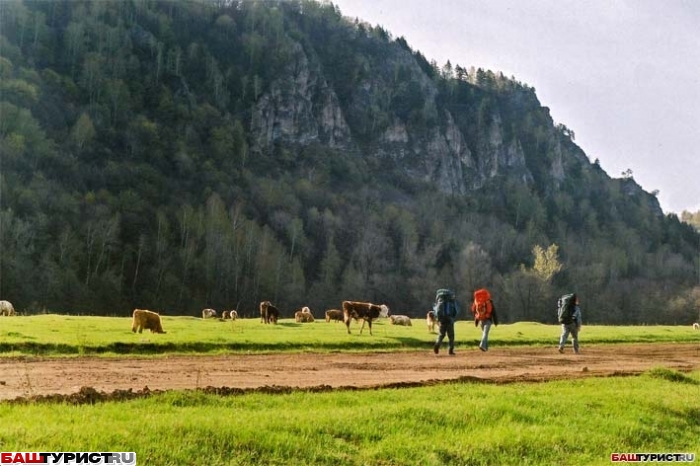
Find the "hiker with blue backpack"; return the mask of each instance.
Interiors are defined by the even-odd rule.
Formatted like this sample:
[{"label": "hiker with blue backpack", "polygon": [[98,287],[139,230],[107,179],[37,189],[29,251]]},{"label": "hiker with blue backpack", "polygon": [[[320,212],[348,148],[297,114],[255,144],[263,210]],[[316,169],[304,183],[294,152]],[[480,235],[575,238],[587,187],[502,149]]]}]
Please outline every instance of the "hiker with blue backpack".
[{"label": "hiker with blue backpack", "polygon": [[557,317],[558,321],[561,325],[561,332],[558,349],[559,353],[563,353],[570,333],[571,334],[573,348],[575,354],[579,354],[579,341],[578,336],[581,329],[582,319],[579,303],[579,299],[575,293],[564,295],[558,299],[557,306]]},{"label": "hiker with blue backpack", "polygon": [[433,307],[433,311],[439,324],[439,334],[433,348],[434,353],[438,354],[443,340],[447,335],[448,339],[448,354],[453,356],[455,355],[454,348],[455,339],[454,332],[454,323],[459,313],[459,308],[454,292],[448,289],[439,289],[436,293],[435,301]]}]

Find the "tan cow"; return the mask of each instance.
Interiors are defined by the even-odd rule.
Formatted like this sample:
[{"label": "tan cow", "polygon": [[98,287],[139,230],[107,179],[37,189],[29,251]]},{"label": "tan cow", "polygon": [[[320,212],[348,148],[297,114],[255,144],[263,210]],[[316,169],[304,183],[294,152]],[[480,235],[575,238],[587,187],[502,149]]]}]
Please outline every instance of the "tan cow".
[{"label": "tan cow", "polygon": [[221,319],[224,320],[230,319],[229,318],[229,311],[222,311]]},{"label": "tan cow", "polygon": [[13,306],[9,301],[3,300],[1,301],[0,302],[0,316],[13,316],[15,315],[15,311]]},{"label": "tan cow", "polygon": [[436,317],[434,311],[431,310],[427,312],[426,317],[426,322],[428,330],[430,333],[434,333],[437,325],[439,328],[439,322],[438,322]]},{"label": "tan cow", "polygon": [[295,315],[295,322],[301,323],[306,322],[314,322],[314,318],[312,314],[306,311],[310,308],[306,307],[301,310],[296,311],[294,315]]},{"label": "tan cow", "polygon": [[142,333],[144,329],[150,330],[153,333],[167,333],[162,329],[161,320],[159,314],[148,310],[136,309],[133,311],[132,332]]},{"label": "tan cow", "polygon": [[202,317],[203,319],[214,318],[217,316],[217,311],[213,309],[208,308],[202,310]]}]

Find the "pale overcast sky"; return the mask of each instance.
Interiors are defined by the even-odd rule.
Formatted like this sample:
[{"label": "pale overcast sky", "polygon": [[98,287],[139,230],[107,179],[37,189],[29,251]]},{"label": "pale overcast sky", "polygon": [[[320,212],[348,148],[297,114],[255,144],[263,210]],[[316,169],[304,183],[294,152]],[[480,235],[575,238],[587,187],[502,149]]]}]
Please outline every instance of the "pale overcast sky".
[{"label": "pale overcast sky", "polygon": [[534,87],[542,105],[549,107],[555,123],[562,123],[575,132],[576,143],[612,177],[619,178],[624,170],[631,169],[635,180],[648,192],[659,190],[658,198],[665,213],[700,210],[700,1],[684,0],[333,0],[344,15],[381,25],[395,37],[403,36],[411,47],[442,66],[447,60],[467,68],[472,66],[498,71]]}]

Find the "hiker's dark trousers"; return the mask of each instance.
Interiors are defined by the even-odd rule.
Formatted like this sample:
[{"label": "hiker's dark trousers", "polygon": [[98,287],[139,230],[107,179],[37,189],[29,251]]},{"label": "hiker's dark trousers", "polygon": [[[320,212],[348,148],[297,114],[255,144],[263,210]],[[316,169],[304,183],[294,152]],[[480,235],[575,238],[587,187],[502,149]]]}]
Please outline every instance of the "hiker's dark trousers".
[{"label": "hiker's dark trousers", "polygon": [[449,351],[452,352],[454,351],[454,322],[452,319],[440,320],[440,329],[439,334],[436,341],[436,345],[440,346],[446,335],[448,337],[448,341]]}]

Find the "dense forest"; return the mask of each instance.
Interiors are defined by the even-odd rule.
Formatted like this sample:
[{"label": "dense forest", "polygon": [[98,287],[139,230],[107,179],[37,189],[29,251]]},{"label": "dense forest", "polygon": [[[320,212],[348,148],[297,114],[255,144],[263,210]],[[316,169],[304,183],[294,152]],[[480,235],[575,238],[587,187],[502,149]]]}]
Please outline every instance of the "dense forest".
[{"label": "dense forest", "polygon": [[260,300],[271,300],[287,315],[303,304],[322,311],[348,299],[385,303],[396,313],[424,316],[438,287],[453,287],[465,309],[475,288],[490,287],[502,321],[554,322],[556,295],[574,290],[581,296],[585,322],[687,324],[700,318],[700,235],[690,224],[662,211],[655,196],[641,189],[630,172],[612,179],[575,144],[574,130],[554,122],[537,98],[535,89],[501,73],[448,63],[438,66],[385,29],[347,18],[332,4],[307,1],[115,1],[0,1],[0,299],[10,300],[21,313],[53,312],[127,316],[137,306],[170,315],[196,315],[202,308],[233,309],[252,317]]}]

